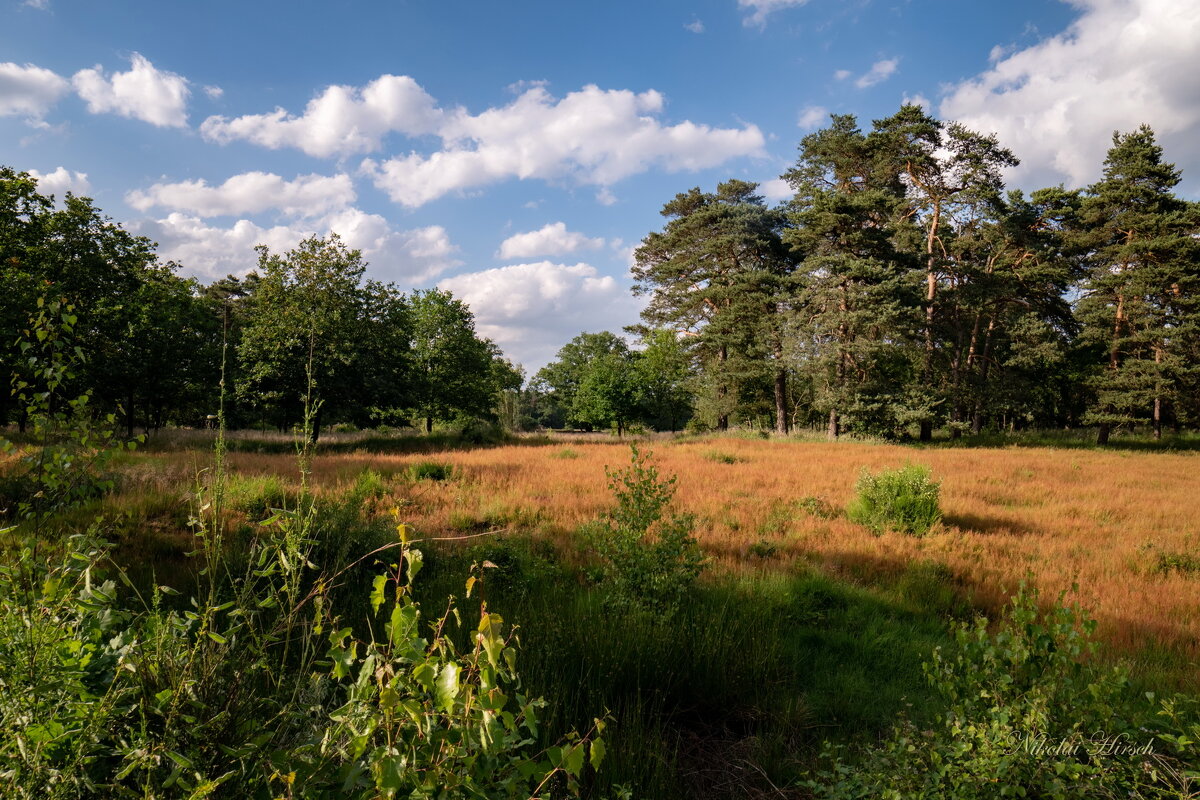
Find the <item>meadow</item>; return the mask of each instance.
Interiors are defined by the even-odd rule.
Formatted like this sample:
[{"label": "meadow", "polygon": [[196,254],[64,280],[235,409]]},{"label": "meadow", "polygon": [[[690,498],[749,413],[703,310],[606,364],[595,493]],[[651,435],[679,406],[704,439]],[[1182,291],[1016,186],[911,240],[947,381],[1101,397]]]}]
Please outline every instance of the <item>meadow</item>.
[{"label": "meadow", "polygon": [[[348,563],[395,540],[395,523],[409,524],[427,556],[418,594],[427,607],[441,608],[451,593],[461,598],[472,564],[490,564],[476,593],[519,630],[522,678],[532,693],[548,698],[547,731],[584,727],[598,714],[612,713],[608,761],[590,790],[593,796],[684,797],[809,796],[793,789],[815,767],[822,742],[876,742],[903,712],[927,723],[945,710],[922,668],[936,649],[952,646],[951,626],[982,613],[995,620],[1023,580],[1039,591],[1042,605],[1078,604],[1098,621],[1099,663],[1128,669],[1129,693],[1200,690],[1200,511],[1193,500],[1198,453],[1058,447],[915,447],[851,441],[765,440],[757,436],[653,437],[638,442],[664,477],[675,476],[674,509],[694,516],[694,532],[708,563],[676,615],[664,619],[609,604],[581,529],[610,512],[615,501],[605,472],[629,465],[630,445],[607,436],[547,435],[479,447],[436,437],[336,434],[324,439],[310,466],[322,540],[317,547],[328,563]],[[119,560],[138,584],[172,584],[187,595],[202,567],[188,523],[211,470],[211,432],[166,433],[117,461],[115,491],[54,519],[65,531],[103,518]],[[227,455],[229,549],[235,552],[276,509],[294,506],[300,491],[296,456],[288,436],[232,434]],[[925,464],[941,484],[942,520],[925,536],[868,529],[845,516],[859,473],[906,465]],[[361,562],[337,583],[348,619],[364,613],[370,578],[387,554]],[[469,625],[455,634],[467,642]]]}]

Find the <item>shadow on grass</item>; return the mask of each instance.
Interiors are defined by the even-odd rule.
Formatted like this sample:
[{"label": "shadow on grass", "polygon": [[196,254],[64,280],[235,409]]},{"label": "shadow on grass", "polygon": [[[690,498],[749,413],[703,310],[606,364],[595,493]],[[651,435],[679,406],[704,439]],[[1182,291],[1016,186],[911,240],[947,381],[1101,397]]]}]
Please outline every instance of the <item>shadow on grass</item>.
[{"label": "shadow on grass", "polygon": [[592,796],[608,796],[615,785],[628,784],[637,798],[780,796],[770,787],[791,785],[812,763],[823,741],[871,740],[887,730],[903,708],[922,719],[939,711],[920,666],[937,646],[949,643],[945,597],[925,604],[915,583],[940,582],[944,576],[933,572],[912,579],[911,597],[898,590],[893,597],[833,580],[815,572],[702,580],[676,615],[663,619],[644,612],[611,608],[600,591],[568,570],[544,561],[540,565],[504,549],[523,547],[495,542],[492,550],[439,548],[428,561],[421,593],[434,608],[447,593],[459,593],[469,560],[510,556],[493,579],[487,606],[521,627],[520,671],[528,691],[550,701],[545,713],[548,742],[572,726],[585,727],[608,709],[617,718],[608,735],[609,756]]},{"label": "shadow on grass", "polygon": [[1084,429],[1037,431],[967,435],[957,439],[946,438],[923,444],[914,442],[910,443],[914,447],[949,448],[999,448],[1016,447],[1089,450],[1098,451],[1167,452],[1191,452],[1200,451],[1200,435],[1189,433],[1174,435],[1164,435],[1161,440],[1156,440],[1148,433],[1114,433],[1106,446],[1096,444],[1096,429]]}]

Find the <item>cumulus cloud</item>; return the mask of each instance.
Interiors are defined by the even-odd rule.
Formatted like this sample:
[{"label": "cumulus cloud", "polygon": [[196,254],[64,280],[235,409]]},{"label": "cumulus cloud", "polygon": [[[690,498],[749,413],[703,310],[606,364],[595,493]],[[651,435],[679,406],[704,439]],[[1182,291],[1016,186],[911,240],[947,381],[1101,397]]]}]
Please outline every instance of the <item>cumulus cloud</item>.
[{"label": "cumulus cloud", "polygon": [[781,178],[777,178],[760,183],[758,191],[766,200],[773,202],[778,202],[786,200],[791,200],[795,193],[791,186]]},{"label": "cumulus cloud", "polygon": [[211,187],[204,179],[184,182],[155,184],[147,189],[128,192],[125,199],[130,206],[143,212],[155,207],[190,213],[200,217],[253,214],[275,209],[288,216],[317,217],[350,205],[357,199],[351,178],[344,174],[325,176],[310,174],[288,181],[275,174],[259,172],[250,172],[231,177],[222,184]]},{"label": "cumulus cloud", "polygon": [[290,249],[307,236],[337,232],[349,247],[362,250],[372,277],[397,283],[403,287],[421,285],[462,264],[456,257],[458,250],[443,227],[433,226],[403,231],[394,231],[383,218],[357,209],[345,209],[313,224],[298,224],[261,227],[244,218],[227,227],[211,225],[199,217],[174,212],[161,219],[142,219],[127,225],[132,231],[158,242],[158,255],[164,260],[174,260],[182,265],[185,273],[211,280],[230,274],[245,274],[257,265],[257,257],[253,248],[260,244],[280,252]]},{"label": "cumulus cloud", "polygon": [[280,107],[267,114],[249,115],[230,119],[223,116],[211,116],[201,124],[201,133],[207,139],[224,144],[236,140],[246,140],[272,149],[295,147],[312,156],[323,157],[366,153],[378,150],[386,133],[397,132],[412,136],[435,133],[443,114],[434,101],[412,78],[405,76],[383,75],[360,89],[352,86],[330,86],[308,103],[303,114],[296,117]]},{"label": "cumulus cloud", "polygon": [[950,89],[940,105],[941,116],[958,120],[972,128],[995,133],[1024,163],[1011,177],[1034,185],[1065,180],[1079,186],[1097,178],[1114,130],[1131,131],[1143,122],[1153,126],[1168,157],[1193,174],[1189,185],[1196,187],[1195,172],[1200,170],[1200,139],[1194,134],[1200,122],[1200,83],[1196,79],[1196,42],[1200,40],[1200,4],[1170,0],[1074,0],[1082,14],[1063,32],[1007,55],[992,51],[1000,59],[987,71]]},{"label": "cumulus cloud", "polygon": [[604,238],[590,238],[581,233],[568,231],[564,222],[549,223],[538,230],[515,234],[501,243],[497,256],[504,260],[566,255],[584,249],[600,249],[606,244]]},{"label": "cumulus cloud", "polygon": [[131,57],[131,69],[126,72],[118,72],[107,78],[101,65],[82,70],[74,75],[72,81],[76,91],[86,102],[90,113],[115,113],[125,117],[138,119],[160,127],[182,127],[187,125],[186,105],[190,92],[187,79],[172,72],[159,70],[142,55],[135,53]]},{"label": "cumulus cloud", "polygon": [[37,170],[28,170],[29,174],[37,180],[39,194],[52,194],[59,200],[68,192],[83,196],[87,195],[92,189],[86,173],[70,171],[60,166],[48,173],[42,173]]},{"label": "cumulus cloud", "polygon": [[705,29],[704,23],[700,19],[696,19],[691,22],[683,25],[685,29],[695,34],[700,34],[704,33]]},{"label": "cumulus cloud", "polygon": [[819,106],[807,106],[800,112],[798,120],[798,126],[804,130],[814,130],[820,127],[828,121],[829,117],[829,112],[826,108]]},{"label": "cumulus cloud", "polygon": [[216,100],[221,98],[225,92],[220,86],[207,85],[203,87],[204,93],[211,99]]},{"label": "cumulus cloud", "polygon": [[66,80],[52,71],[29,64],[23,66],[10,62],[2,62],[0,66],[0,116],[24,116],[32,120],[39,120],[57,101],[70,85]]},{"label": "cumulus cloud", "polygon": [[764,26],[768,15],[774,11],[790,7],[804,5],[808,0],[738,0],[738,7],[752,12],[742,20],[745,26]]},{"label": "cumulus cloud", "polygon": [[604,187],[655,166],[670,171],[695,170],[715,166],[736,156],[757,156],[763,154],[764,136],[754,124],[736,129],[716,129],[689,121],[667,126],[655,117],[663,111],[664,97],[656,91],[603,90],[592,85],[557,100],[541,85],[528,89],[508,105],[472,115],[460,108],[447,116],[439,130],[444,148],[427,156],[415,153],[377,163],[367,158],[361,168],[394,201],[414,208],[451,192],[475,188],[511,178],[572,181]]},{"label": "cumulus cloud", "polygon": [[864,89],[879,84],[887,79],[897,71],[899,59],[886,59],[875,62],[868,71],[859,77],[854,83],[857,88]]},{"label": "cumulus cloud", "polygon": [[851,77],[853,73],[849,70],[844,69],[840,69],[834,72],[834,77],[835,79],[840,81],[845,80]]},{"label": "cumulus cloud", "polygon": [[581,331],[620,330],[623,326],[636,323],[642,304],[632,297],[628,287],[610,276],[602,276],[595,267],[585,263],[570,265],[541,261],[497,268],[445,278],[438,283],[439,288],[448,290],[471,306],[480,333],[496,341],[507,355],[525,366],[530,375],[553,359],[558,349]]}]

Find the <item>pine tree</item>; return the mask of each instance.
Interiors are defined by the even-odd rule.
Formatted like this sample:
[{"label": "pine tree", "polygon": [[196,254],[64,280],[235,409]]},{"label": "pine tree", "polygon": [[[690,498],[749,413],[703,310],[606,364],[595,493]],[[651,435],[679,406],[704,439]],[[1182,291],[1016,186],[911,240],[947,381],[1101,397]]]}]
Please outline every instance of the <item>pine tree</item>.
[{"label": "pine tree", "polygon": [[1101,366],[1090,381],[1096,398],[1084,421],[1098,424],[1098,443],[1105,445],[1114,426],[1150,421],[1158,438],[1168,407],[1178,416],[1178,390],[1193,381],[1194,363],[1189,356],[1196,340],[1200,269],[1197,208],[1173,194],[1181,173],[1164,159],[1152,130],[1145,125],[1128,134],[1114,133],[1113,144],[1106,157],[1102,179],[1090,187],[1080,215],[1079,238],[1087,252],[1088,271],[1078,305],[1078,314],[1084,325],[1083,339],[1100,353]]}]

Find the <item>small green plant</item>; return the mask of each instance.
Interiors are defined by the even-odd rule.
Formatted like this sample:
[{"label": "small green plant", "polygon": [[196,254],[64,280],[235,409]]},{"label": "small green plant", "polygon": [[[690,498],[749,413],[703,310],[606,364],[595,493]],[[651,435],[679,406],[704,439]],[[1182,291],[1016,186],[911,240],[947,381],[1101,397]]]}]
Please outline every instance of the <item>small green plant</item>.
[{"label": "small green plant", "polygon": [[1171,552],[1159,552],[1154,567],[1154,571],[1163,575],[1174,573],[1187,576],[1200,574],[1200,552],[1175,551]]},{"label": "small green plant", "polygon": [[839,510],[825,499],[817,496],[806,496],[797,501],[797,507],[811,516],[827,520],[837,518],[840,514]]},{"label": "small green plant", "polygon": [[730,465],[739,463],[745,460],[735,455],[722,451],[712,450],[705,453],[704,457],[708,460],[718,463],[726,464]]},{"label": "small green plant", "polygon": [[649,463],[649,456],[633,445],[631,449],[631,465],[623,470],[605,471],[618,506],[603,520],[584,528],[584,534],[601,560],[603,577],[614,604],[645,607],[668,615],[676,609],[705,565],[703,553],[693,535],[694,517],[686,514],[665,515],[674,493],[675,478],[660,480],[657,469]]},{"label": "small green plant", "polygon": [[760,539],[749,547],[749,553],[753,556],[764,560],[774,558],[778,552],[778,544],[765,539]]},{"label": "small green plant", "polygon": [[446,481],[451,479],[455,473],[452,465],[444,463],[427,461],[413,463],[408,470],[408,477],[414,481],[426,480],[433,481]]},{"label": "small green plant", "polygon": [[565,447],[552,454],[553,458],[572,460],[580,458],[580,453],[574,449],[569,447]]},{"label": "small green plant", "polygon": [[875,475],[864,469],[856,485],[857,496],[847,509],[847,515],[852,521],[866,526],[878,533],[890,528],[918,536],[926,534],[941,518],[940,499],[940,483],[932,480],[930,470],[923,466],[910,464],[896,470],[883,471]]}]

